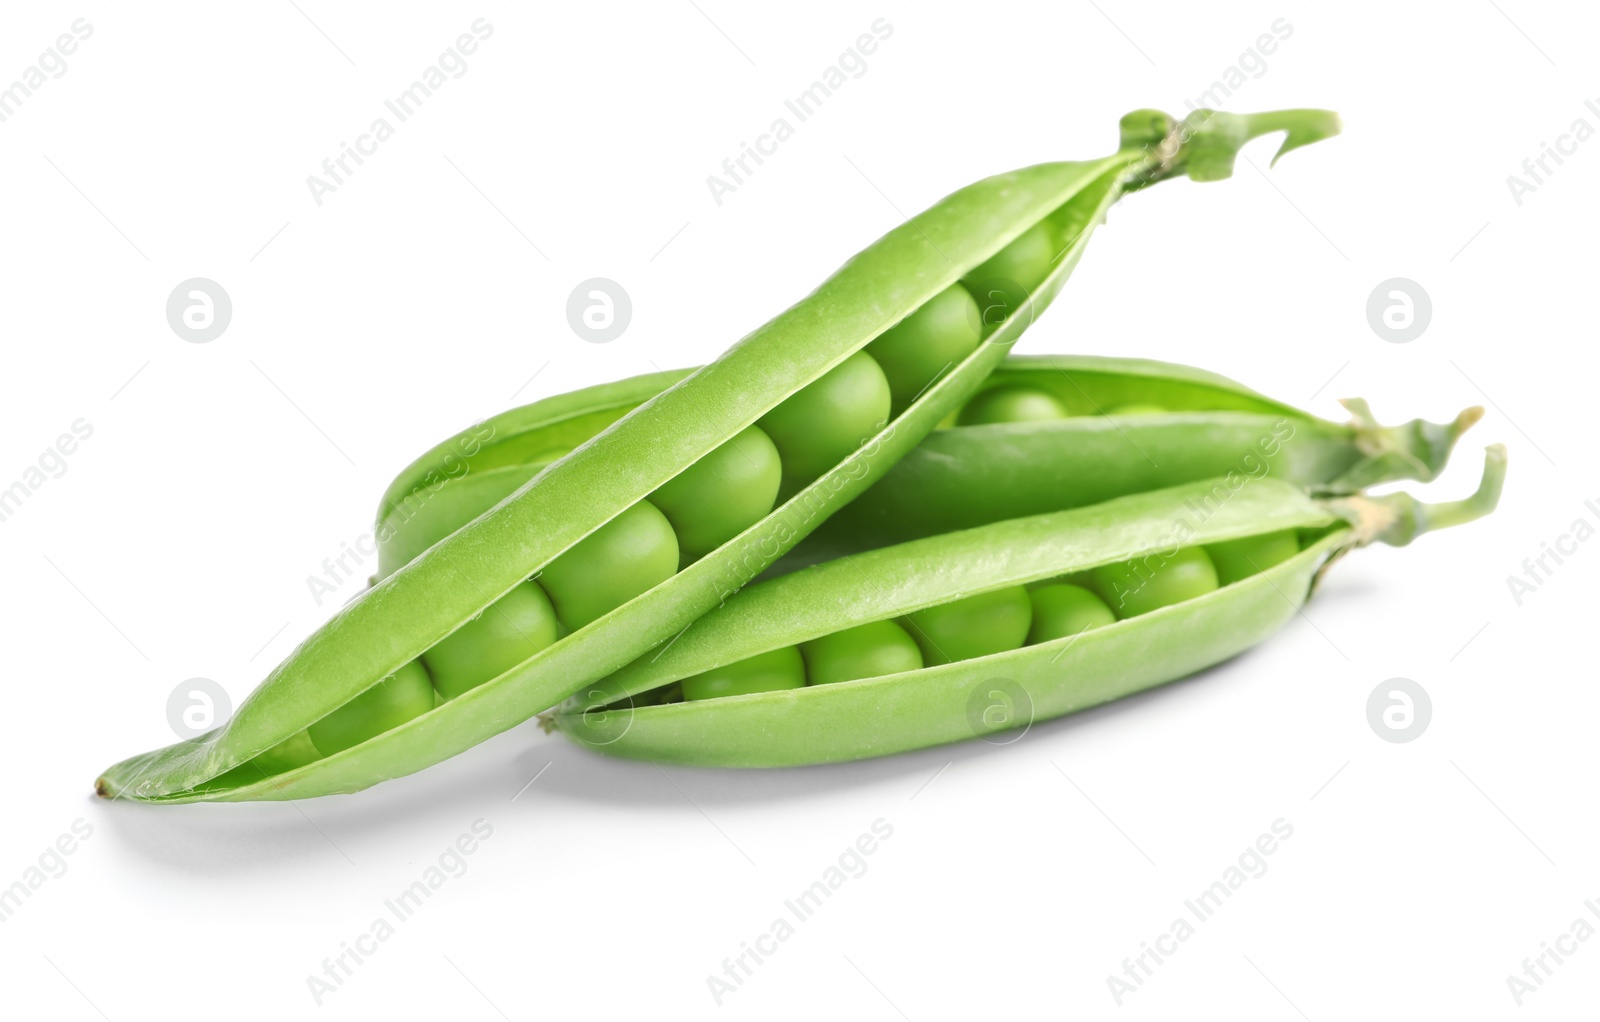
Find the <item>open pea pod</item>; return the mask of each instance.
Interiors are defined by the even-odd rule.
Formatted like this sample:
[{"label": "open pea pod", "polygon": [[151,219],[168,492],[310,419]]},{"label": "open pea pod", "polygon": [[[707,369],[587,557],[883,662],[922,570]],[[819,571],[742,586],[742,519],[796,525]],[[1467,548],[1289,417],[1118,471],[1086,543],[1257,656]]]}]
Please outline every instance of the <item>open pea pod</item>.
[{"label": "open pea pod", "polygon": [[[1390,428],[1377,423],[1363,400],[1346,401],[1353,420],[1340,424],[1318,417],[1207,370],[1150,360],[1074,355],[1009,356],[978,391],[862,495],[838,511],[777,565],[779,571],[856,550],[1010,518],[1093,504],[1118,496],[1234,473],[1278,478],[1319,493],[1341,493],[1395,480],[1431,481],[1443,468],[1459,436],[1482,416],[1474,407],[1444,425],[1415,420]],[[387,575],[489,508],[588,437],[691,371],[682,370],[636,377],[542,400],[498,415],[416,460],[386,491],[376,521],[380,578]],[[956,425],[977,417],[982,425]]]},{"label": "open pea pod", "polygon": [[[1222,176],[1218,156],[1265,132],[1285,131],[1290,148],[1337,132],[1337,117],[1317,110],[1247,117],[1207,112],[1181,124],[1148,110],[1123,119],[1122,148],[1104,159],[1041,165],[990,178],[955,192],[864,249],[808,296],[705,365],[627,412],[485,511],[373,585],[291,652],[221,729],[114,765],[96,783],[101,795],[163,802],[295,798],[356,790],[439,762],[523,721],[670,638],[760,573],[840,506],[857,496],[969,395],[1061,288],[1108,208],[1127,190],[1193,170],[1206,179]],[[471,431],[444,446],[471,458],[479,436]],[[730,530],[727,508],[756,506],[766,504]],[[731,478],[744,489],[718,490]]]},{"label": "open pea pod", "polygon": [[1049,397],[1048,417],[1014,421],[1001,419],[936,431],[861,496],[806,538],[778,567],[786,569],[851,552],[1021,516],[1090,505],[1120,496],[1216,477],[1243,479],[1275,478],[1320,495],[1343,494],[1397,480],[1433,481],[1445,466],[1460,436],[1483,416],[1481,407],[1469,407],[1448,424],[1414,420],[1392,427],[1380,425],[1363,399],[1344,400],[1352,420],[1338,424],[1256,393],[1228,379],[1202,370],[1153,361],[1046,355],[1008,358],[969,402],[966,409],[992,414],[996,395],[1015,406],[1017,395]]},{"label": "open pea pod", "polygon": [[815,565],[747,588],[707,615],[666,649],[635,661],[545,718],[546,724],[606,754],[684,764],[742,767],[790,766],[865,758],[982,736],[1080,710],[1189,675],[1255,646],[1299,612],[1325,567],[1346,552],[1375,541],[1402,546],[1424,532],[1469,521],[1494,510],[1504,481],[1505,451],[1491,446],[1478,492],[1463,501],[1428,506],[1405,494],[1318,499],[1280,480],[1210,480],[931,537]]}]

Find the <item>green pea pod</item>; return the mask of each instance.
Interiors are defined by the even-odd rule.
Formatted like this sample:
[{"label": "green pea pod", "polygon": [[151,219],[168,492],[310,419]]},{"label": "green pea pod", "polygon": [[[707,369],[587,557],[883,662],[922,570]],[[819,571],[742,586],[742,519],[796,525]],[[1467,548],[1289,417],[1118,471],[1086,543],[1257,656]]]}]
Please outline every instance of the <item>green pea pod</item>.
[{"label": "green pea pod", "polygon": [[[1206,112],[1180,124],[1147,111],[1123,119],[1123,147],[1105,159],[1040,165],[978,182],[947,197],[863,250],[811,294],[704,366],[627,413],[484,512],[375,584],[294,650],[217,731],[115,764],[96,783],[100,795],[166,802],[296,798],[355,790],[441,761],[525,720],[671,637],[760,573],[834,511],[864,490],[973,391],[1064,284],[1094,229],[1124,191],[1186,172],[1189,148],[1201,144],[1213,178],[1216,154],[1268,131],[1286,131],[1288,148],[1337,132],[1337,117],[1317,110],[1251,117]],[[809,434],[829,435],[832,419],[800,414],[866,346],[922,311],[959,282],[975,290],[982,338],[887,420],[855,434],[850,452],[821,464],[803,445]],[[676,568],[679,541],[647,498],[759,421],[796,438],[785,459],[782,503],[743,531],[659,582],[653,574],[667,552]],[[418,658],[537,575],[552,584],[609,587],[606,601],[554,598],[565,634],[434,708],[420,708]],[[370,700],[389,720],[406,713],[397,696],[407,694],[415,715],[370,737],[346,726],[317,728],[378,687]],[[572,563],[602,539],[616,569],[650,576],[642,588]],[[281,771],[285,743],[324,754]],[[1016,264],[1038,270],[1027,282],[1001,272]],[[480,438],[471,432],[446,446],[471,452]]]},{"label": "green pea pod", "polygon": [[[1342,493],[1396,480],[1432,481],[1444,466],[1459,436],[1482,415],[1473,407],[1445,425],[1416,420],[1392,428],[1379,425],[1363,400],[1345,401],[1353,421],[1341,424],[1317,417],[1206,370],[1157,361],[1072,355],[1010,356],[991,375],[974,401],[988,392],[1020,388],[1051,393],[1065,418],[954,427],[959,411],[890,469],[883,479],[836,513],[777,566],[781,570],[857,550],[1000,520],[1092,504],[1115,497],[1233,473],[1280,478],[1319,493]],[[600,429],[691,372],[682,370],[637,377],[565,394],[507,411],[420,458],[391,484],[376,519],[380,577],[386,576],[489,508]],[[1106,412],[1133,403],[1158,406],[1162,413],[1111,417]]]},{"label": "green pea pod", "polygon": [[[1337,424],[1252,392],[1233,381],[1202,370],[1149,361],[1057,356],[1014,356],[993,373],[983,392],[1021,387],[1053,393],[1070,418],[967,426],[933,432],[867,492],[820,527],[778,565],[783,570],[865,549],[1022,516],[1095,504],[1112,498],[1209,478],[1277,478],[1320,495],[1337,495],[1396,480],[1432,481],[1444,467],[1459,437],[1483,416],[1481,407],[1466,408],[1453,422],[1437,424],[1418,419],[1393,428],[1379,425],[1363,399],[1344,400],[1352,421]],[[1133,402],[1156,406],[1160,412],[1122,416],[1106,412]]]},{"label": "green pea pod", "polygon": [[[1350,550],[1376,541],[1403,546],[1423,532],[1467,522],[1495,509],[1506,469],[1504,447],[1489,447],[1482,483],[1472,498],[1428,506],[1405,494],[1318,499],[1291,484],[1268,478],[1250,481],[1205,511],[1212,481],[1114,499],[1103,504],[980,526],[831,561],[752,585],[703,618],[665,650],[640,658],[545,719],[546,724],[599,751],[619,756],[702,766],[776,767],[866,758],[983,736],[1094,706],[1193,674],[1256,645],[1299,612],[1325,567]],[[1304,549],[1248,577],[1136,616],[999,653],[856,680],[656,705],[638,697],[718,667],[872,623],[893,620],[978,594],[1132,562],[1172,558],[1181,550],[1287,533],[1307,537]]]}]

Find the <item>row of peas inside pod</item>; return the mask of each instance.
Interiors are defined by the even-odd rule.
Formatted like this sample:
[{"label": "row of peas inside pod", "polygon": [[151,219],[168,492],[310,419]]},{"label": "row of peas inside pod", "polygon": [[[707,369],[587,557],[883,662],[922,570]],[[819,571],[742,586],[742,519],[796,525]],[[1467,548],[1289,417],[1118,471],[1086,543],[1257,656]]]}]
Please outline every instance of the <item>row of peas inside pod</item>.
[{"label": "row of peas inside pod", "polygon": [[1209,508],[1218,480],[1191,483],[1061,512],[1014,519],[852,554],[754,584],[663,648],[639,659],[545,717],[546,725],[609,755],[710,766],[768,767],[851,760],[957,741],[1081,710],[1190,675],[1258,644],[1298,614],[1324,572],[1348,552],[1375,542],[1402,547],[1423,533],[1470,522],[1494,510],[1505,478],[1505,449],[1491,446],[1478,490],[1463,500],[1427,505],[1404,493],[1318,497],[1277,479],[1258,479]]},{"label": "row of peas inside pod", "polygon": [[663,690],[658,701],[705,699],[869,678],[983,657],[1062,638],[1199,596],[1288,560],[1301,551],[1299,534],[1285,530],[1198,547],[1180,547],[1170,555],[1118,562],[1068,576],[990,590],[917,611],[896,619],[870,622],[735,662],[680,681],[676,690]]}]

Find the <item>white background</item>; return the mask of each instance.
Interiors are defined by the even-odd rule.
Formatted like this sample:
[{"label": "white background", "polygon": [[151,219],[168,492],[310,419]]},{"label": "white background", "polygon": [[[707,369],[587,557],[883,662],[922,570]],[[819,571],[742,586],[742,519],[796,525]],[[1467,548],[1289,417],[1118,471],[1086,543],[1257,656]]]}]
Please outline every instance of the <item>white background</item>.
[{"label": "white background", "polygon": [[[1585,943],[1518,1009],[1505,981],[1599,899],[1593,627],[1600,543],[1588,543],[1518,607],[1506,582],[1600,498],[1592,441],[1594,220],[1600,141],[1586,142],[1518,205],[1505,180],[1588,111],[1596,17],[1572,4],[1228,4],[785,4],[344,5],[301,0],[257,5],[11,5],[0,33],[0,84],[20,74],[80,16],[94,34],[0,126],[5,395],[0,404],[0,487],[11,484],[80,417],[94,434],[0,529],[7,670],[0,887],[11,884],[80,819],[93,833],[0,929],[0,988],[7,1017],[508,1017],[953,1018],[957,1017],[1570,1018],[1600,991],[1600,939]],[[1256,651],[1190,682],[1042,727],[1007,748],[972,743],[862,764],[760,773],[671,770],[602,758],[526,724],[442,766],[361,794],[302,803],[163,808],[96,802],[89,785],[112,760],[171,741],[165,701],[185,678],[215,678],[237,701],[358,585],[317,607],[305,580],[366,529],[386,481],[424,447],[488,413],[588,383],[704,361],[808,291],[851,253],[954,188],[1003,169],[1110,152],[1119,115],[1142,105],[1184,110],[1282,17],[1294,31],[1223,107],[1329,106],[1345,115],[1346,134],[1267,167],[1271,143],[1253,145],[1230,182],[1164,184],[1116,208],[1066,292],[1018,348],[1148,356],[1197,363],[1333,418],[1336,396],[1365,395],[1386,422],[1488,405],[1433,499],[1469,492],[1486,442],[1510,445],[1511,479],[1496,517],[1402,550],[1371,549],[1340,563],[1305,615]],[[746,184],[717,207],[704,183],[881,16],[894,35]],[[454,78],[319,207],[305,182],[481,16],[494,31]],[[494,831],[452,880],[317,1008],[306,981],[480,818]],[[1280,817],[1294,836],[1119,1009],[1106,983]],[[706,983],[878,819],[894,836],[719,1009]],[[632,294],[633,324],[614,344],[586,344],[566,324],[567,293],[591,276],[614,277]],[[185,343],[163,315],[168,292],[195,275],[218,280],[233,298],[233,323],[211,344]],[[1381,742],[1365,719],[1368,693],[1398,675],[1431,693],[1432,727],[1412,744]],[[1367,326],[1367,294],[1396,275],[1428,289],[1434,320],[1418,341],[1388,344]]]}]

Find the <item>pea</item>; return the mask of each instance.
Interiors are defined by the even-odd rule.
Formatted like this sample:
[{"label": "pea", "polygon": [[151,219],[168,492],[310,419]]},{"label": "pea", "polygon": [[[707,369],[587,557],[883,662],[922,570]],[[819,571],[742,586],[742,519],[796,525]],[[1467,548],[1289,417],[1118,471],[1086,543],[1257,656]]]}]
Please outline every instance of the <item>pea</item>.
[{"label": "pea", "polygon": [[782,469],[779,453],[769,436],[760,428],[752,425],[696,462],[652,493],[650,500],[666,517],[676,533],[680,554],[685,561],[698,559],[745,530],[771,511],[779,490]]},{"label": "pea", "polygon": [[897,622],[885,620],[869,623],[819,637],[800,644],[810,685],[818,685],[855,680],[916,670],[924,665],[917,643]]},{"label": "pea", "polygon": [[1286,530],[1207,545],[1205,548],[1215,566],[1219,585],[1229,585],[1292,558],[1300,552],[1298,537],[1294,530]]},{"label": "pea", "polygon": [[256,756],[251,762],[267,775],[276,775],[320,759],[321,754],[315,746],[306,730],[302,730],[277,745]]},{"label": "pea", "polygon": [[425,652],[422,658],[440,695],[447,701],[503,673],[556,641],[559,632],[555,610],[545,592],[536,582],[528,581],[519,585]]},{"label": "pea", "polygon": [[984,333],[990,333],[1020,308],[1048,276],[1057,255],[1057,248],[1048,224],[1041,222],[1026,231],[962,278],[962,282],[974,296],[980,309]]},{"label": "pea", "polygon": [[888,381],[876,361],[864,352],[857,352],[771,409],[760,421],[781,455],[783,475],[787,489],[797,489],[833,467],[886,424],[892,406]]},{"label": "pea", "polygon": [[1019,648],[1027,638],[1032,613],[1026,588],[1020,584],[971,596],[911,613],[907,617],[910,631],[921,651],[925,665],[934,666],[993,654]]},{"label": "pea", "polygon": [[787,646],[720,667],[682,680],[682,691],[684,700],[696,700],[804,687],[806,683],[806,666],[799,650],[796,646]]},{"label": "pea", "polygon": [[552,600],[559,622],[570,631],[577,630],[673,576],[678,568],[679,554],[677,538],[667,518],[650,501],[640,500],[549,563],[537,579]]},{"label": "pea", "polygon": [[976,425],[1013,422],[1046,421],[1067,418],[1070,414],[1063,403],[1052,393],[1041,388],[1014,386],[990,388],[979,393],[964,406],[958,416],[958,425]]},{"label": "pea", "polygon": [[1132,617],[1205,594],[1218,588],[1217,573],[1204,549],[1200,547],[1185,547],[1170,556],[1157,552],[1137,560],[1103,566],[1092,570],[1091,577],[1098,595],[1110,606],[1119,618]]},{"label": "pea", "polygon": [[1117,618],[1103,600],[1088,589],[1078,585],[1057,582],[1042,586],[1029,592],[1032,608],[1032,621],[1027,640],[1029,645],[1075,635],[1085,630],[1114,623]]},{"label": "pea", "polygon": [[311,742],[326,757],[357,745],[394,728],[434,708],[435,694],[428,673],[420,661],[412,660],[395,672],[307,728]]},{"label": "pea", "polygon": [[939,378],[946,368],[966,358],[981,341],[980,316],[977,302],[965,288],[957,284],[936,295],[868,345],[865,350],[878,362],[889,382],[893,414],[898,414],[911,404],[924,389]]},{"label": "pea", "polygon": [[1126,403],[1105,410],[1104,415],[1131,416],[1157,414],[1163,414],[1168,410],[1156,405],[1147,403]]}]

